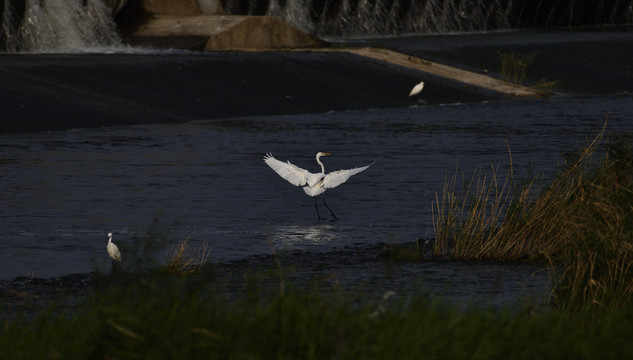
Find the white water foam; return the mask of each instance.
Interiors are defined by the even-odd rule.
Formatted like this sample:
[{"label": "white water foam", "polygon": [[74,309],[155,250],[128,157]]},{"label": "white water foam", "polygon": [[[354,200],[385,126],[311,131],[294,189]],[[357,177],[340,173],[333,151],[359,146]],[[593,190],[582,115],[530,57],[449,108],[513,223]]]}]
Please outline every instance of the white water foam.
[{"label": "white water foam", "polygon": [[[270,0],[266,14],[278,17],[304,31],[328,37],[382,35],[389,34],[394,35],[432,33],[448,33],[456,31],[489,31],[487,24],[494,23],[496,29],[509,27],[509,16],[513,1],[506,2],[485,0],[464,1],[458,2],[451,0],[406,1],[380,0],[343,0],[339,2],[328,2],[319,9],[314,9],[312,0],[296,0],[290,1]],[[241,0],[227,0],[226,8],[228,12],[238,8]],[[249,13],[255,14],[258,9],[248,9]]]},{"label": "white water foam", "polygon": [[[483,32],[514,29],[541,21],[544,26],[568,26],[581,25],[586,21],[593,21],[597,25],[624,23],[629,24],[633,23],[633,1],[629,0],[617,2],[606,0],[599,0],[595,8],[596,14],[588,14],[582,2],[571,1],[569,5],[564,4],[532,8],[527,5],[525,1],[509,0],[473,0],[467,1],[445,0],[426,0],[422,1],[400,0],[345,0],[335,1],[303,0],[249,0],[245,5],[245,0],[226,0],[225,11],[230,14],[273,15],[304,31],[326,38],[337,38],[411,35]],[[542,16],[544,19],[530,19],[529,16]]]},{"label": "white water foam", "polygon": [[11,6],[11,2],[5,2],[0,33],[4,39],[3,43],[4,51],[11,53],[21,52],[30,53],[55,52],[81,52],[96,48],[107,49],[117,48],[122,45],[109,9],[102,0],[26,0],[23,14],[17,13],[15,6]]}]

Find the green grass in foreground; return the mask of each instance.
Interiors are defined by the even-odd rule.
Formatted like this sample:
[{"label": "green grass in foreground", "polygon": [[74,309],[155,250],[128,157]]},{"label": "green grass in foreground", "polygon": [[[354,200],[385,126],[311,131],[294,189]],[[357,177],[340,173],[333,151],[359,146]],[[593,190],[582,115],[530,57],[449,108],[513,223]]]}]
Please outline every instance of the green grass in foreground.
[{"label": "green grass in foreground", "polygon": [[211,288],[214,279],[173,277],[165,273],[108,284],[109,278],[101,279],[99,287],[85,306],[71,314],[44,313],[29,321],[6,321],[0,335],[0,357],[14,359],[324,359],[418,359],[422,358],[443,359],[570,359],[620,358],[631,354],[630,334],[633,329],[633,308],[623,308],[607,315],[598,321],[583,313],[573,314],[550,311],[503,311],[478,308],[460,308],[434,303],[425,298],[411,299],[405,305],[392,298],[382,305],[381,300],[359,302],[358,294],[351,296],[342,292],[324,294],[310,291],[299,291],[288,285],[283,297],[273,290],[238,297]]}]

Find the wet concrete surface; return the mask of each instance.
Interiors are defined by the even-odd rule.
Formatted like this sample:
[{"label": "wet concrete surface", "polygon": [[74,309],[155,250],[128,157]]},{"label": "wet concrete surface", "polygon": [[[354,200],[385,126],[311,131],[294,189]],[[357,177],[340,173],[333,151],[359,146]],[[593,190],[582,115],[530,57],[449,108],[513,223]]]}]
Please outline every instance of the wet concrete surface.
[{"label": "wet concrete surface", "polygon": [[[344,52],[217,52],[207,53],[134,50],[134,53],[2,55],[0,59],[0,106],[2,117],[0,132],[40,131],[117,125],[192,121],[245,116],[313,113],[370,108],[400,107],[424,104],[443,104],[503,100],[511,97],[426,73]],[[384,38],[345,41],[334,45],[384,47],[432,61],[496,77],[501,77],[499,53],[535,54],[526,72],[526,85],[533,85],[541,81],[555,81],[554,92],[566,95],[611,94],[633,91],[633,32],[629,27],[604,30],[520,31],[497,33]],[[422,95],[410,98],[407,92],[421,80],[427,84]]]},{"label": "wet concrete surface", "polygon": [[391,65],[347,53],[270,52],[261,53],[215,53],[32,55],[0,55],[0,107],[3,115],[0,132],[40,131],[133,124],[180,122],[256,115],[299,114],[358,109],[411,106],[423,101],[430,104],[462,102],[475,102],[492,99],[507,99],[508,96],[472,87],[464,87],[461,83],[437,77],[424,77],[429,85],[423,97],[409,98],[408,94],[411,88],[421,80],[420,72]]},{"label": "wet concrete surface", "polygon": [[501,77],[501,66],[500,53],[513,53],[523,55],[534,55],[533,60],[526,69],[526,85],[534,85],[541,81],[556,81],[554,91],[567,95],[580,95],[613,94],[621,92],[629,92],[633,90],[633,65],[629,59],[633,58],[633,27],[606,27],[600,28],[514,31],[473,34],[438,35],[402,37],[397,39],[383,38],[350,41],[349,45],[387,47],[404,53],[479,73],[485,72],[492,76]]}]

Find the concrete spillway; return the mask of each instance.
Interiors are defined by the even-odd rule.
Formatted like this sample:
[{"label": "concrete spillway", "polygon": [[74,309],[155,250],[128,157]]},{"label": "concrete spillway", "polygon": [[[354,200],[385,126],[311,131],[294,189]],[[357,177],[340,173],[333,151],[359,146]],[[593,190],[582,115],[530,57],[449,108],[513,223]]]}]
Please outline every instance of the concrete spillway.
[{"label": "concrete spillway", "polygon": [[325,43],[316,37],[294,27],[274,16],[255,16],[225,15],[220,0],[185,0],[177,2],[166,0],[138,0],[123,7],[117,16],[120,29],[125,41],[133,45],[164,48],[189,49],[208,51],[237,50],[264,50],[294,48],[303,48],[321,46]]},{"label": "concrete spillway", "polygon": [[317,38],[301,31],[272,16],[234,16],[212,15],[193,15],[189,16],[175,15],[153,15],[146,18],[138,25],[137,30],[128,35],[125,39],[132,44],[168,48],[182,48],[209,51],[232,50],[263,50],[297,48],[307,48],[321,46],[325,43]]}]

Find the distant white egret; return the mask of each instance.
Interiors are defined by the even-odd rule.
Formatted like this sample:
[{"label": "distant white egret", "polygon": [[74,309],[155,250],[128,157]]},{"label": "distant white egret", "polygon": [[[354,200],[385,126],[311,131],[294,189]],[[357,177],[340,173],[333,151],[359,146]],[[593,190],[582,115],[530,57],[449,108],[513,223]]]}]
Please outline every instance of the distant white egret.
[{"label": "distant white egret", "polygon": [[117,266],[116,265],[116,262],[121,262],[121,254],[118,248],[112,241],[112,233],[108,233],[108,237],[107,250],[108,254],[111,259],[113,267]]},{"label": "distant white egret", "polygon": [[315,197],[315,208],[320,221],[322,219],[319,214],[317,202],[318,196],[322,194],[323,203],[332,215],[334,220],[338,219],[336,216],[325,202],[324,193],[326,189],[330,189],[338,186],[347,181],[350,177],[363,171],[373,164],[362,167],[344,170],[339,170],[325,174],[324,166],[320,159],[321,156],[331,155],[330,153],[318,152],[315,159],[321,168],[321,173],[312,173],[304,169],[298,167],[288,162],[283,162],[276,159],[269,153],[264,157],[264,161],[278,174],[287,181],[296,186],[303,186],[303,189],[308,196]]},{"label": "distant white egret", "polygon": [[419,84],[415,85],[412,89],[409,94],[409,97],[413,96],[421,92],[424,87],[424,82],[420,82]]}]

